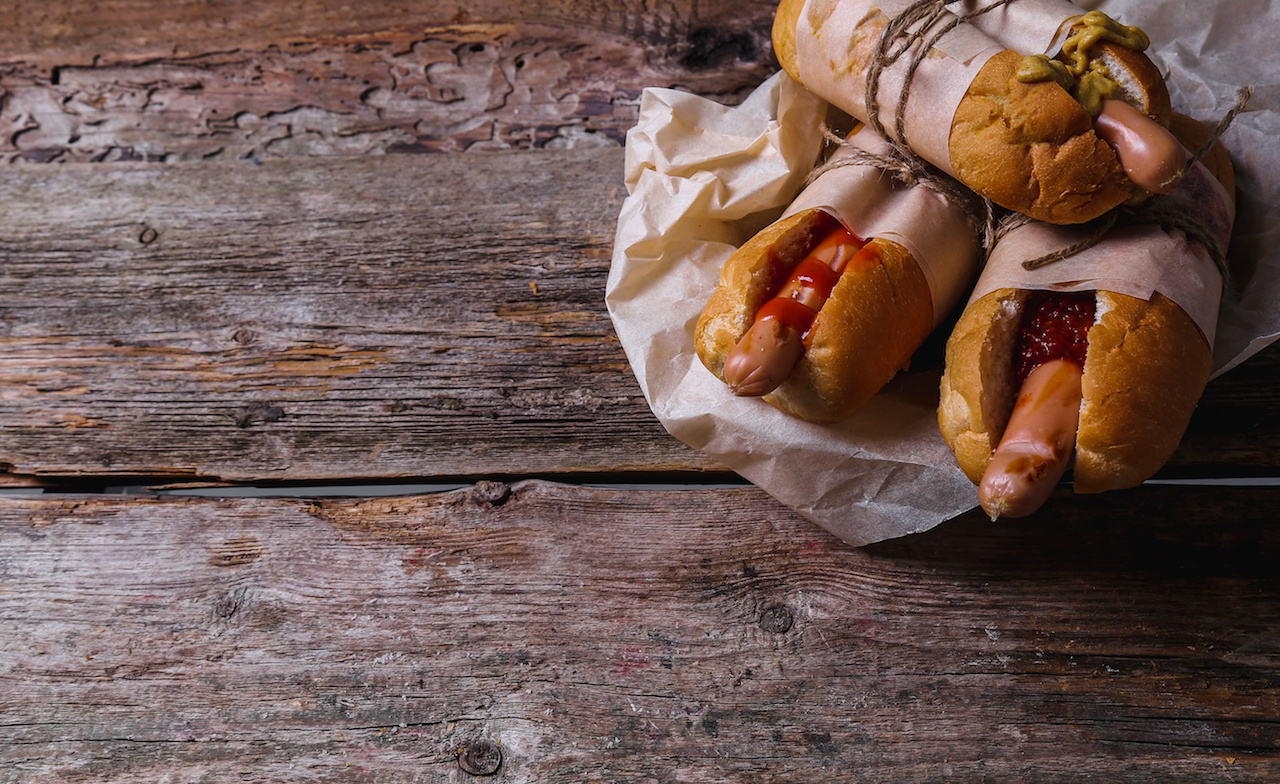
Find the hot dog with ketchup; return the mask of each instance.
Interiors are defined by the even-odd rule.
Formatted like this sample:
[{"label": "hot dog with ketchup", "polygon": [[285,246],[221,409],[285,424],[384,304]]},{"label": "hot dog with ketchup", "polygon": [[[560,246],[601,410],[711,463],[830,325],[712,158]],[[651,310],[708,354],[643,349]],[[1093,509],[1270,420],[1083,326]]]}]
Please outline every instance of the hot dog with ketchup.
[{"label": "hot dog with ketchup", "polygon": [[[975,279],[981,255],[978,232],[962,206],[921,185],[904,185],[873,165],[830,165],[791,205],[782,217],[747,241],[724,263],[718,284],[695,327],[695,343],[701,362],[737,395],[758,397],[789,414],[814,422],[835,422],[852,414],[901,370],[943,317],[949,314]],[[890,149],[869,127],[862,126],[832,157],[836,164],[846,163],[860,151],[881,155]]]},{"label": "hot dog with ketchup", "polygon": [[[781,0],[773,29],[774,49],[784,70],[806,88],[864,122],[874,114],[892,137],[908,145],[913,152],[998,205],[1053,224],[1086,222],[1127,201],[1171,188],[1181,170],[1180,149],[1166,138],[1168,95],[1158,70],[1141,51],[1149,43],[1139,30],[1120,26],[1101,15],[1083,16],[1069,54],[1031,59],[969,23],[962,23],[935,41],[918,65],[910,56],[899,57],[880,72],[878,91],[869,96],[867,74],[875,69],[882,36],[892,19],[912,5],[902,0]],[[1120,78],[1104,84],[1099,75],[1114,69]],[[944,13],[929,31],[955,21]],[[896,106],[904,105],[900,128]]]},{"label": "hot dog with ketchup", "polygon": [[[1195,218],[1206,231],[1198,240],[1179,229],[1150,224],[1114,228],[1090,250],[1034,270],[1023,270],[1018,262],[1072,244],[1088,231],[1030,224],[1001,238],[947,344],[939,413],[941,433],[963,470],[977,486],[980,505],[992,518],[1026,516],[1043,504],[1067,469],[1072,467],[1075,492],[1092,493],[1135,486],[1149,478],[1168,460],[1181,438],[1213,369],[1211,349],[1222,280],[1204,241],[1225,253],[1233,215],[1234,176],[1225,149],[1217,143],[1171,195],[1154,198],[1148,206]],[[1193,120],[1175,116],[1172,128],[1189,149],[1198,149],[1210,133]]]}]

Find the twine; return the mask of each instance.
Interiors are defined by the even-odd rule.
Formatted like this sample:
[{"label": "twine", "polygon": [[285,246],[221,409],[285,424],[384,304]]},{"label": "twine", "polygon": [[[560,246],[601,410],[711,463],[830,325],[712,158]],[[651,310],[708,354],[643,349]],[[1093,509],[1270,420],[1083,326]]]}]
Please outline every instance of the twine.
[{"label": "twine", "polygon": [[[921,185],[937,193],[951,204],[960,208],[979,230],[981,246],[988,253],[996,241],[999,222],[996,205],[928,164],[912,148],[905,133],[905,108],[916,71],[934,45],[944,36],[960,24],[1017,0],[1000,0],[978,10],[953,18],[926,38],[926,34],[947,12],[946,5],[950,0],[919,0],[891,19],[882,32],[866,74],[866,105],[869,125],[892,148],[889,155],[877,155],[855,147],[832,133],[824,124],[822,131],[827,140],[852,152],[838,161],[823,164],[810,175],[808,183],[825,171],[845,165],[869,165],[889,174],[905,185]],[[883,125],[878,94],[881,73],[914,48],[901,95],[894,109],[894,134],[889,134]]]},{"label": "twine", "polygon": [[979,196],[962,184],[893,146],[887,154],[874,153],[861,148],[835,133],[824,122],[819,129],[827,141],[844,149],[844,154],[838,158],[831,158],[811,171],[804,184],[805,188],[828,171],[848,166],[868,166],[876,168],[904,185],[923,187],[936,193],[953,206],[962,210],[979,232],[983,248],[991,247],[996,238],[998,222],[993,203]]},{"label": "twine", "polygon": [[[887,173],[904,184],[925,186],[960,208],[980,227],[982,245],[988,256],[998,240],[1013,229],[1033,220],[1022,214],[1006,212],[998,219],[996,205],[926,164],[911,147],[905,132],[905,110],[915,73],[935,43],[960,24],[1017,0],[999,0],[967,14],[957,15],[928,35],[947,11],[948,0],[918,0],[890,20],[882,32],[866,75],[866,104],[869,126],[892,147],[890,155],[878,155],[856,148],[823,126],[822,133],[828,140],[853,151],[839,161],[826,163],[811,172],[808,183],[827,170],[845,165],[871,165]],[[1209,230],[1199,222],[1158,202],[1137,207],[1118,207],[1099,219],[1092,235],[1051,254],[1022,262],[1025,269],[1036,269],[1070,257],[1096,245],[1116,226],[1144,223],[1180,230],[1203,246],[1226,280],[1229,272],[1225,248],[1220,248]],[[912,49],[901,95],[893,111],[894,134],[889,134],[883,125],[878,94],[881,73]],[[1252,87],[1241,87],[1235,104],[1219,121],[1206,142],[1187,161],[1184,172],[1208,153],[1251,99]]]},{"label": "twine", "polygon": [[[1155,224],[1170,230],[1180,230],[1204,247],[1225,281],[1230,279],[1230,270],[1225,248],[1220,246],[1213,234],[1199,221],[1180,210],[1173,209],[1158,198],[1136,207],[1118,207],[1096,221],[1094,231],[1087,237],[1060,250],[1022,263],[1023,269],[1034,270],[1073,256],[1097,245],[1113,228],[1124,225]],[[1183,170],[1187,170],[1209,152],[1220,137],[1228,130],[1235,119],[1245,108],[1252,95],[1252,87],[1246,86],[1239,90],[1236,102],[1217,124],[1208,139],[1188,160]],[[1020,214],[1013,214],[1002,220],[995,237],[996,241],[1013,229],[1030,222],[1030,218]]]},{"label": "twine", "polygon": [[[907,157],[909,161],[920,161],[919,157],[912,149],[905,133],[905,108],[916,71],[934,45],[949,32],[961,24],[1017,0],[999,0],[983,8],[961,15],[954,15],[947,10],[946,5],[956,0],[918,0],[895,17],[891,18],[882,32],[868,68],[866,78],[866,105],[869,125],[883,138]],[[914,52],[909,60],[902,93],[894,109],[894,133],[892,137],[886,131],[880,118],[879,85],[882,72],[914,48]],[[926,39],[926,33],[945,15],[951,15],[952,19],[938,29]]]}]

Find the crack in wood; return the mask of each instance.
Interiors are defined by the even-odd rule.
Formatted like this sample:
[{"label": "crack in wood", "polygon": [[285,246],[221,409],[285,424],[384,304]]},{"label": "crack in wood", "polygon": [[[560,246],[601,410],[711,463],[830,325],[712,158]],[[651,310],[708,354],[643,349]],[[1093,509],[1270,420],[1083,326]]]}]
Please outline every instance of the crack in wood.
[{"label": "crack in wood", "polygon": [[595,35],[572,29],[478,25],[428,31],[406,46],[386,41],[333,46],[279,47],[100,65],[16,66],[0,78],[0,160],[52,161],[197,160],[201,159],[620,146],[636,118],[640,91],[649,86],[677,86],[712,95],[743,95],[775,67],[759,32],[703,32],[691,39],[673,38],[663,54],[653,55],[650,41]]}]

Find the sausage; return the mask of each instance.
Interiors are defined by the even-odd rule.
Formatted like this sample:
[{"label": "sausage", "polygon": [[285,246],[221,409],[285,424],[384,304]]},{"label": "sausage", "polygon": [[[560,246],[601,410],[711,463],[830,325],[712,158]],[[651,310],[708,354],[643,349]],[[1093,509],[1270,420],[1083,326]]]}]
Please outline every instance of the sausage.
[{"label": "sausage", "polygon": [[1094,120],[1094,127],[1099,137],[1115,150],[1118,160],[1132,182],[1151,193],[1168,194],[1175,188],[1187,163],[1186,150],[1168,130],[1123,101],[1115,99],[1103,99],[1101,112]]},{"label": "sausage", "polygon": [[1086,360],[1089,333],[1097,313],[1096,297],[1092,291],[1072,292],[1035,291],[1028,294],[1020,326],[1015,361],[1015,380],[1021,383],[1009,420],[979,485],[979,503],[992,518],[1027,516],[1040,507],[1064,474],[1076,440],[1082,398],[1082,369]]},{"label": "sausage", "polygon": [[1082,397],[1082,368],[1072,360],[1059,358],[1047,361],[1031,371],[1022,385],[1009,422],[979,485],[979,503],[993,521],[1001,517],[1023,517],[1037,510],[1046,500],[1063,475],[1069,463],[1075,440]]},{"label": "sausage", "polygon": [[[733,393],[740,396],[763,396],[774,390],[789,377],[803,351],[803,339],[846,268],[856,256],[871,256],[865,241],[850,232],[842,225],[837,225],[817,243],[791,272],[777,293],[757,312],[754,323],[726,358],[723,372],[725,381]],[[875,263],[873,258],[862,258],[854,267],[868,266]]]}]

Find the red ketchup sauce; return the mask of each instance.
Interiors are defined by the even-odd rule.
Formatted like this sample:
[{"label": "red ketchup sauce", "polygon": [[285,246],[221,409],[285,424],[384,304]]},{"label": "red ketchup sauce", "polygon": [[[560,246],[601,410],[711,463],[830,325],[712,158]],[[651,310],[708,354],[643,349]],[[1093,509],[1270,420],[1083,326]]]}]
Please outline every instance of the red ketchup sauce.
[{"label": "red ketchup sauce", "polygon": [[1030,292],[1026,302],[1018,339],[1018,348],[1015,361],[1018,382],[1022,383],[1035,368],[1053,359],[1065,359],[1083,368],[1088,344],[1087,335],[1096,315],[1096,299],[1093,291],[1073,292],[1037,291]]},{"label": "red ketchup sauce", "polygon": [[756,313],[756,321],[776,320],[805,337],[811,329],[818,312],[831,294],[846,269],[867,269],[879,263],[880,255],[877,249],[833,220],[834,227],[818,236],[818,240],[805,256],[790,272],[776,292]]}]

